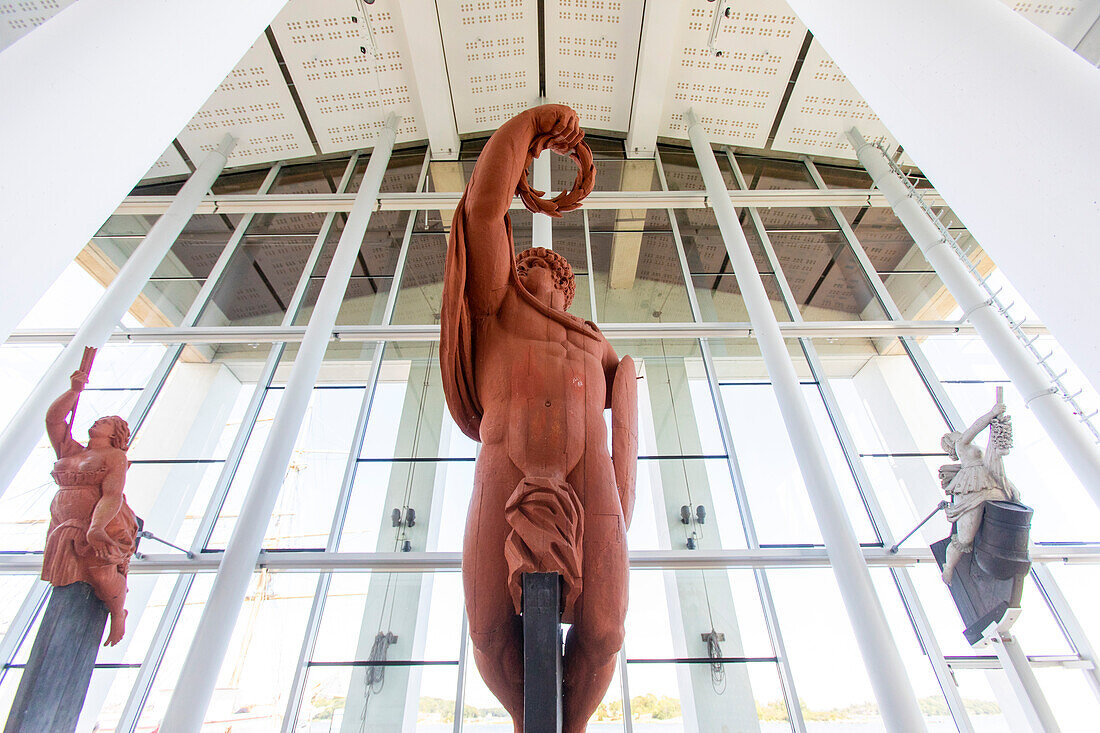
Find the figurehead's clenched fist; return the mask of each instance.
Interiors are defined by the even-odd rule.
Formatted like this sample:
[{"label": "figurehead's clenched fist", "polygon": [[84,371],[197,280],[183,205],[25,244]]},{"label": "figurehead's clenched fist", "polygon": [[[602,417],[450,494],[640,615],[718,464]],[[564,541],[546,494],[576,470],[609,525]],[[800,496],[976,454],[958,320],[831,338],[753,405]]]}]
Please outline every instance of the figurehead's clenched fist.
[{"label": "figurehead's clenched fist", "polygon": [[[560,218],[562,213],[575,210],[594,187],[595,169],[590,148],[583,142],[584,136],[577,113],[566,105],[548,104],[531,109],[514,118],[530,125],[531,139],[523,174],[516,185],[516,193],[530,211]],[[541,198],[546,192],[533,189],[527,181],[527,175],[534,159],[548,149],[558,154],[571,157],[578,166],[578,172],[571,191],[561,193],[550,200]]]}]

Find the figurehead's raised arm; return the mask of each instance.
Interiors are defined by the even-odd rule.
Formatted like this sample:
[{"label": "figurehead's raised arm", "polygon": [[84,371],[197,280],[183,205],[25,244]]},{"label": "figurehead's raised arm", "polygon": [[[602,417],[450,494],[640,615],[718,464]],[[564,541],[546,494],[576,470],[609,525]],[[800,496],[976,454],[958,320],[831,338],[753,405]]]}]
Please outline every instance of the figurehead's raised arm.
[{"label": "figurehead's raised arm", "polygon": [[[454,217],[445,265],[441,325],[440,358],[444,390],[452,417],[467,436],[478,441],[482,411],[473,374],[474,335],[477,320],[497,313],[514,278],[514,244],[507,212],[517,192],[529,210],[555,216],[578,207],[594,183],[594,166],[575,112],[564,105],[543,105],[517,115],[497,130],[484,147]],[[550,200],[539,199],[543,192],[533,191],[527,183],[525,171],[531,160],[547,149],[574,157],[580,170],[573,189]]]},{"label": "figurehead's raised arm", "polygon": [[83,450],[83,446],[72,437],[69,415],[74,412],[79,396],[88,380],[88,375],[86,371],[77,370],[70,377],[71,388],[53,402],[47,411],[45,420],[48,436],[55,453],[59,459],[78,451]]},{"label": "figurehead's raised arm", "polygon": [[526,184],[526,170],[530,160],[547,148],[564,154],[578,146],[584,135],[575,112],[564,105],[543,105],[517,115],[497,130],[481,152],[452,225],[452,246],[463,247],[466,258],[466,296],[473,315],[487,315],[496,311],[503,300],[512,264],[513,245],[507,213],[517,192],[522,193],[526,205],[551,215],[560,215],[557,208],[540,206],[529,193],[540,195],[544,192],[532,192]]}]

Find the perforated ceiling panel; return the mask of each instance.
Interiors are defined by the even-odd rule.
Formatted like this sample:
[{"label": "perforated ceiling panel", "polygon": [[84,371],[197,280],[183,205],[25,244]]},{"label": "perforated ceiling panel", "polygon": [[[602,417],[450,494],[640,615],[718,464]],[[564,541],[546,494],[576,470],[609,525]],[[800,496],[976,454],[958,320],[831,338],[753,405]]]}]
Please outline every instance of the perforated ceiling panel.
[{"label": "perforated ceiling panel", "polygon": [[1011,0],[1000,1],[1069,47],[1074,48],[1100,15],[1100,0],[1063,0],[1056,2],[1038,2]]},{"label": "perforated ceiling panel", "polygon": [[889,134],[885,127],[840,69],[825,52],[816,39],[811,44],[774,140],[773,150],[855,159],[855,153],[843,133],[854,124],[868,141],[886,141],[891,150],[896,148],[896,142]]},{"label": "perforated ceiling panel", "polygon": [[396,32],[393,14],[396,0],[379,0],[367,6],[367,23],[359,14],[359,7],[351,0],[292,0],[272,23],[271,27],[322,152],[326,153],[371,147],[386,115],[392,110],[403,117],[397,133],[397,142],[425,139],[426,135],[420,123],[420,112],[407,59],[409,52],[403,34]]},{"label": "perforated ceiling panel", "polygon": [[181,155],[176,149],[174,145],[170,145],[148,171],[142,180],[159,178],[168,176],[183,175],[189,174],[190,170]]},{"label": "perforated ceiling panel", "polygon": [[18,2],[10,1],[0,1],[0,52],[4,49],[29,32],[43,23],[76,0],[19,0]]},{"label": "perforated ceiling panel", "polygon": [[717,57],[708,50],[707,41],[717,4],[699,0],[688,0],[683,4],[685,14],[680,31],[681,50],[670,76],[670,96],[665,103],[665,116],[660,135],[675,138],[687,138],[682,112],[693,107],[714,142],[762,148],[782,100],[784,91],[806,31],[805,27],[784,2],[777,0],[743,0],[730,4],[729,16],[722,18],[714,47],[723,54]]},{"label": "perforated ceiling panel", "polygon": [[547,0],[545,14],[546,56],[546,94],[549,101],[567,104],[577,111],[583,127],[625,132],[629,123],[644,3],[640,0]]},{"label": "perforated ceiling panel", "polygon": [[280,71],[273,51],[265,36],[261,36],[215,91],[177,138],[192,161],[198,164],[210,150],[214,149],[227,131],[239,140],[230,155],[227,167],[314,155],[314,151],[307,132]]},{"label": "perforated ceiling panel", "polygon": [[537,104],[539,79],[538,61],[537,8],[534,0],[451,0],[437,3],[459,134],[493,130],[520,111]]}]

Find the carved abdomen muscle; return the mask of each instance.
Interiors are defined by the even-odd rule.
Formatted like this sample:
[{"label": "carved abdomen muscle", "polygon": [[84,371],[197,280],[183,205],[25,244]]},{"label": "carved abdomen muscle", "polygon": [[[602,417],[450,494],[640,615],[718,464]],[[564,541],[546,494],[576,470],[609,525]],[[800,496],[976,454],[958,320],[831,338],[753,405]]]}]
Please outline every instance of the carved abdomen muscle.
[{"label": "carved abdomen muscle", "polygon": [[507,422],[506,438],[509,458],[525,475],[563,479],[577,465],[585,449],[586,416],[588,383],[583,352],[569,356],[568,351],[577,351],[575,346],[552,343],[526,342],[514,356],[509,371]]}]

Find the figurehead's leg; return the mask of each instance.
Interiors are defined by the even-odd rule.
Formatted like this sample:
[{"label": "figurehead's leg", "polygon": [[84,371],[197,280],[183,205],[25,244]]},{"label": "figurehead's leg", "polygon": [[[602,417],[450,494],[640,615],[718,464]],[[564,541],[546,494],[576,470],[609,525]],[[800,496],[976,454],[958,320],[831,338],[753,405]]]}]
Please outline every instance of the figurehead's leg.
[{"label": "figurehead's leg", "polygon": [[507,586],[508,569],[504,559],[504,543],[510,528],[504,517],[504,504],[522,475],[506,457],[500,461],[487,446],[479,457],[475,475],[475,486],[466,526],[463,554],[463,578],[466,607],[475,664],[487,686],[513,718],[516,733],[522,733],[523,709],[522,621],[514,610]]},{"label": "figurehead's leg", "polygon": [[950,584],[957,566],[964,554],[972,552],[974,542],[984,514],[983,505],[979,504],[976,508],[965,513],[956,520],[954,532],[946,549],[945,565],[942,575],[943,580],[946,584]]},{"label": "figurehead's leg", "polygon": [[576,617],[566,642],[563,682],[564,733],[584,733],[588,721],[603,698],[614,674],[617,654],[622,647],[628,595],[627,586],[629,569],[624,525],[613,482],[606,483],[606,497],[596,496],[590,489],[585,497],[586,506],[584,544],[583,591],[576,605]]},{"label": "figurehead's leg", "polygon": [[520,616],[514,616],[497,628],[488,632],[470,632],[474,661],[486,685],[512,717],[515,733],[523,733],[524,708],[522,641],[522,624]]},{"label": "figurehead's leg", "polygon": [[125,631],[125,621],[127,614],[124,608],[126,593],[126,576],[119,572],[116,565],[99,565],[88,568],[87,575],[95,593],[104,603],[110,615],[110,628],[105,644],[110,647],[116,644],[123,638]]}]

